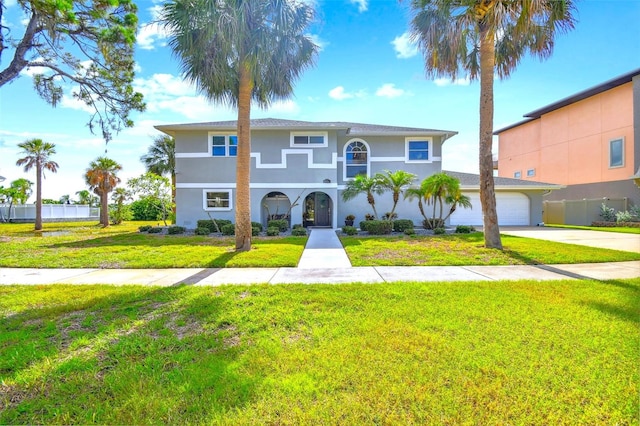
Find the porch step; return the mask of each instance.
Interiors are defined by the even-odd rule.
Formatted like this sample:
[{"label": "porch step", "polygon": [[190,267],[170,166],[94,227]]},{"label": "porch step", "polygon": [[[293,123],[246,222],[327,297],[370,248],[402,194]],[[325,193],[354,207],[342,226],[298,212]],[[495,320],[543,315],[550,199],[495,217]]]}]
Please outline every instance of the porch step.
[{"label": "porch step", "polygon": [[310,235],[302,255],[298,264],[298,268],[312,269],[327,268],[350,268],[352,266],[340,241],[334,229],[324,229],[312,228]]}]

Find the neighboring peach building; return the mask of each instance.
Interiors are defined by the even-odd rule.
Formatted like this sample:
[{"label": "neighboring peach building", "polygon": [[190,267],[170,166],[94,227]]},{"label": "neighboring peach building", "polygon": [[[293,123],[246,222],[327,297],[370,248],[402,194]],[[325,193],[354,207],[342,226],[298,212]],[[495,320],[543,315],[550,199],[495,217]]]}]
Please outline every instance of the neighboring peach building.
[{"label": "neighboring peach building", "polygon": [[634,185],[633,177],[640,175],[640,69],[631,72],[524,115],[526,120],[496,131],[499,138],[498,165],[498,176],[566,185],[565,189],[557,190],[545,196],[545,200],[574,200],[608,198],[627,198],[630,204],[640,205],[640,189]]}]

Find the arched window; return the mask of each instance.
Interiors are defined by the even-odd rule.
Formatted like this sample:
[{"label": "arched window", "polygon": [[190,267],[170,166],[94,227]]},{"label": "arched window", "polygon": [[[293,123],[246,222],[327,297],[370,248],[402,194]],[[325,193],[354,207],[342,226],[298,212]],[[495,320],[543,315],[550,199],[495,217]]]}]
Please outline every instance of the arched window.
[{"label": "arched window", "polygon": [[368,151],[368,147],[364,141],[356,140],[351,142],[346,146],[345,153],[345,178],[350,179],[358,175],[368,175],[368,166],[369,162]]}]

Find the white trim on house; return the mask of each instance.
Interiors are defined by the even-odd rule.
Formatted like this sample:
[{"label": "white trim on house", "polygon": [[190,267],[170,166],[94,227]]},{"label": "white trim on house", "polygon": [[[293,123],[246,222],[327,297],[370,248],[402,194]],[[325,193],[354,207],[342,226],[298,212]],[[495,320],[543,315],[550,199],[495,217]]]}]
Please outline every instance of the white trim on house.
[{"label": "white trim on house", "polygon": [[[328,147],[328,131],[291,131],[290,134],[290,148],[324,148]],[[305,136],[310,137],[315,136],[319,136],[323,137],[323,144],[313,144],[309,143],[303,144],[295,144],[294,141],[296,136]]]},{"label": "white trim on house", "polygon": [[[337,183],[314,183],[305,182],[301,183],[250,183],[250,189],[272,189],[275,191],[281,188],[286,189],[294,189],[298,188],[305,189],[333,189],[338,188]],[[236,188],[236,183],[176,183],[176,189],[203,189],[209,192]],[[216,187],[212,189],[212,184]]]},{"label": "white trim on house", "polygon": [[187,152],[185,153],[177,153],[175,154],[175,158],[206,158],[213,157],[210,155],[206,152]]},{"label": "white trim on house", "polygon": [[[407,163],[405,157],[375,157],[371,156],[369,160],[371,162],[398,162]],[[433,162],[437,161],[441,161],[441,157],[432,157]],[[337,160],[339,162],[344,162],[344,157],[338,157]],[[414,164],[415,161],[410,162]]]},{"label": "white trim on house", "polygon": [[[233,194],[231,190],[226,188],[207,188],[202,190],[203,194],[203,210],[208,211],[230,211],[234,209],[233,200]],[[214,192],[224,193],[228,193],[228,207],[208,207],[208,202],[207,193],[216,193]]]},{"label": "white trim on house", "polygon": [[332,153],[332,158],[331,163],[314,163],[314,149],[302,149],[299,148],[295,149],[281,149],[281,163],[262,163],[261,154],[260,152],[251,152],[251,157],[256,159],[256,169],[286,169],[288,165],[287,161],[288,155],[307,155],[307,164],[309,169],[333,169],[337,168],[337,153]]},{"label": "white trim on house", "polygon": [[[405,137],[405,163],[431,163],[436,159],[433,155],[433,137]],[[409,146],[411,142],[428,142],[427,151],[427,160],[411,160]]]}]

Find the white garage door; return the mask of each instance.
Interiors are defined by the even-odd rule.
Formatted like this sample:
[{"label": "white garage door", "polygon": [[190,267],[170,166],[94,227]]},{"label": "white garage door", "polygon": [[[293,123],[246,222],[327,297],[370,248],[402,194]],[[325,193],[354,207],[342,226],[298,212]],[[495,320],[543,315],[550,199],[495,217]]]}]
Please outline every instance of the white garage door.
[{"label": "white garage door", "polygon": [[[499,226],[530,226],[530,219],[529,198],[525,195],[521,193],[505,192],[496,192],[496,201]],[[464,209],[460,207],[450,216],[450,225],[483,225],[482,214],[482,210],[479,193],[475,192],[473,193],[464,193],[470,198],[473,208],[471,209]]]}]

